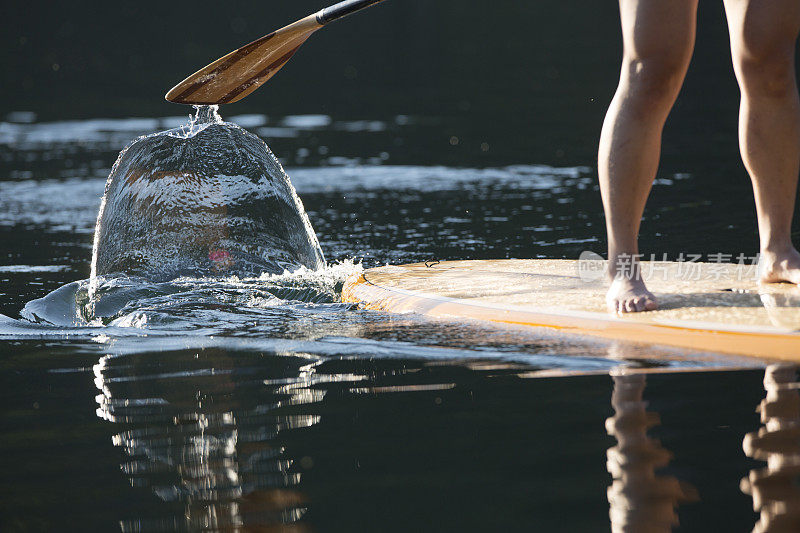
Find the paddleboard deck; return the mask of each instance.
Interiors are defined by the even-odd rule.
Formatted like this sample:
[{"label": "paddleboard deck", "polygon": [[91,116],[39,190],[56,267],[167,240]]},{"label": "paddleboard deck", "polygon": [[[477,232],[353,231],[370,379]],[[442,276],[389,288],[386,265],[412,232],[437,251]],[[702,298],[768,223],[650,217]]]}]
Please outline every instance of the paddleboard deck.
[{"label": "paddleboard deck", "polygon": [[790,284],[758,285],[755,266],[719,263],[677,262],[642,262],[643,277],[659,302],[659,310],[613,316],[605,308],[605,294],[608,286],[601,261],[543,260],[504,260],[476,260],[410,264],[369,269],[349,278],[343,288],[342,299],[375,310],[400,313],[415,313],[447,319],[472,319],[525,326],[555,328],[566,332],[630,341],[674,346],[698,350],[796,361],[800,361],[800,289]]}]

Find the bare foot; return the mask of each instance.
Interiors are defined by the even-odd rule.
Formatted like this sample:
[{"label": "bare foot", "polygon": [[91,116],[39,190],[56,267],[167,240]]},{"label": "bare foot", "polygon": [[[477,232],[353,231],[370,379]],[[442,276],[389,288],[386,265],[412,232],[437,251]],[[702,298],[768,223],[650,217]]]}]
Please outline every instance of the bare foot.
[{"label": "bare foot", "polygon": [[790,248],[783,252],[762,252],[760,256],[758,265],[760,282],[765,283],[787,282],[796,284],[800,284],[800,254],[795,248]]},{"label": "bare foot", "polygon": [[657,304],[655,296],[647,289],[643,280],[639,279],[630,279],[626,277],[616,277],[612,282],[607,295],[606,300],[609,311],[613,313],[625,313],[647,311],[651,311],[657,309]]}]

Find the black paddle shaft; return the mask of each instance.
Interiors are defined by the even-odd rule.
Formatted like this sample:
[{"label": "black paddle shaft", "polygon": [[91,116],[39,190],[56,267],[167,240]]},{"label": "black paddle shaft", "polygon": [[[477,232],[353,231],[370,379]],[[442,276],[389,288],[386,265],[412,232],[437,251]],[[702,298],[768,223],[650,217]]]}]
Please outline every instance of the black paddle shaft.
[{"label": "black paddle shaft", "polygon": [[384,0],[346,0],[332,6],[325,8],[318,13],[316,18],[319,23],[323,25],[334,20],[338,19],[375,4]]}]

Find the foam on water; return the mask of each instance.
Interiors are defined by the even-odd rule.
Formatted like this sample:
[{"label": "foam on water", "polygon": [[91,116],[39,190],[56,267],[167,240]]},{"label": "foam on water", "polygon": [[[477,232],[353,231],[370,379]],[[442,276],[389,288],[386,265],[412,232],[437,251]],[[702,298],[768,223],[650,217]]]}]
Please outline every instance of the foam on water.
[{"label": "foam on water", "polygon": [[[295,271],[244,278],[235,276],[211,278],[184,277],[165,282],[154,282],[142,277],[121,275],[104,276],[69,283],[42,298],[27,303],[20,313],[23,318],[34,323],[75,328],[93,327],[136,328],[165,333],[184,331],[215,333],[241,333],[242,326],[258,327],[257,322],[265,319],[263,311],[270,309],[289,318],[291,314],[338,312],[351,306],[339,303],[342,285],[349,276],[362,271],[362,266],[349,260],[316,270],[303,267]],[[275,321],[265,320],[261,325],[267,328],[275,326]]]}]

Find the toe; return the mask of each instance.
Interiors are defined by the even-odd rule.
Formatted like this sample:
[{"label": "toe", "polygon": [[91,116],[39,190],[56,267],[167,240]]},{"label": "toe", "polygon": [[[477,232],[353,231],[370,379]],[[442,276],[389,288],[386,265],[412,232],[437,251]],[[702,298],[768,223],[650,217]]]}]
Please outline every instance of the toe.
[{"label": "toe", "polygon": [[614,314],[619,312],[619,301],[615,299],[611,299],[607,300],[607,309],[609,313]]}]

